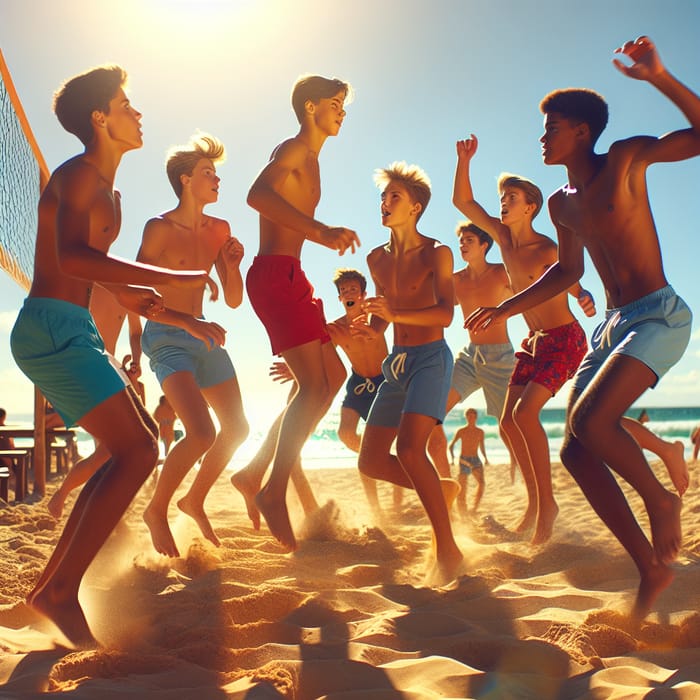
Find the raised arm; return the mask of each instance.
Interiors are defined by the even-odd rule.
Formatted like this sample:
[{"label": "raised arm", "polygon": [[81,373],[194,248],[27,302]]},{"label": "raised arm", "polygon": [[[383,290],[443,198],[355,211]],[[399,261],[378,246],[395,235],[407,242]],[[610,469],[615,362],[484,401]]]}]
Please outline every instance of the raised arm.
[{"label": "raised arm", "polygon": [[508,235],[508,229],[501,223],[500,219],[489,215],[486,211],[474,198],[470,177],[470,163],[478,148],[478,140],[473,133],[469,139],[461,140],[456,142],[457,160],[453,190],[453,205],[477,226],[487,232],[499,246],[503,244],[504,236]]},{"label": "raised arm", "polygon": [[625,75],[631,78],[648,82],[655,87],[678,107],[690,123],[690,128],[671,132],[659,138],[648,138],[640,139],[636,159],[647,164],[657,162],[671,162],[686,159],[700,154],[700,97],[674,77],[664,66],[653,42],[645,35],[634,41],[629,41],[615,51],[616,54],[625,55],[633,62],[628,65],[616,58],[613,62],[617,69]]}]

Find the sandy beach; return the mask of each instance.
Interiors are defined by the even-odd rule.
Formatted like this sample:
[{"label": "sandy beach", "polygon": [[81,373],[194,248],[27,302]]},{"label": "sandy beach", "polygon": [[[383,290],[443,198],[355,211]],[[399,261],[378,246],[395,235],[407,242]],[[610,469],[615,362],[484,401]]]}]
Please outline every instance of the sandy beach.
[{"label": "sandy beach", "polygon": [[[441,588],[424,586],[430,563],[431,532],[416,496],[407,493],[400,513],[393,510],[391,487],[379,487],[387,521],[379,526],[371,521],[356,469],[309,470],[308,476],[323,507],[317,517],[304,521],[292,494],[289,507],[302,545],[294,555],[283,554],[263,524],[260,532],[253,531],[242,499],[223,474],[206,503],[222,545],[219,549],[201,539],[193,522],[173,508],[170,521],[183,558],[170,560],[155,554],[140,516],[151,490],[146,486],[89,571],[80,594],[88,621],[104,649],[72,652],[61,646],[60,634],[22,602],[43,568],[63,525],[48,514],[45,500],[1,508],[0,614],[0,698],[40,698],[48,692],[93,700],[125,698],[212,699],[322,698],[387,700],[397,698],[672,698],[686,700],[700,696],[700,536],[697,532],[700,496],[693,465],[683,511],[684,545],[675,568],[676,577],[640,630],[632,632],[624,617],[638,584],[634,566],[589,507],[561,464],[554,464],[554,481],[560,512],[551,542],[534,548],[511,532],[524,509],[524,488],[519,477],[511,486],[507,466],[488,465],[486,490],[480,512],[464,523],[454,514],[455,528],[467,562],[465,575]],[[639,499],[632,499],[636,512],[642,511]]]}]

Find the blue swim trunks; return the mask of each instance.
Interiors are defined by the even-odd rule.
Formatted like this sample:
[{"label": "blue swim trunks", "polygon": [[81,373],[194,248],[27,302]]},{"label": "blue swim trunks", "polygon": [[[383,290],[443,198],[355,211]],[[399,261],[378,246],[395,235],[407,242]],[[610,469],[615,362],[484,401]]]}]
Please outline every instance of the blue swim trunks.
[{"label": "blue swim trunks", "polygon": [[692,314],[686,303],[677,295],[671,286],[668,285],[622,307],[607,309],[604,320],[596,327],[591,338],[591,350],[584,358],[574,378],[574,390],[584,390],[609,356],[617,354],[633,357],[645,364],[657,375],[657,382],[682,356],[689,342],[691,332]]},{"label": "blue swim trunks", "polygon": [[115,394],[125,389],[128,382],[115,366],[116,361],[106,352],[103,341],[87,308],[58,299],[38,297],[27,297],[12,331],[10,340],[12,353],[17,365],[39,389],[60,415],[67,427],[71,427],[96,407]]},{"label": "blue swim trunks", "polygon": [[459,470],[461,474],[470,475],[474,469],[482,469],[483,465],[478,455],[469,456],[465,455],[461,455],[459,459]]},{"label": "blue swim trunks", "polygon": [[378,388],[384,380],[384,376],[382,374],[372,377],[362,377],[353,370],[346,384],[346,393],[341,407],[351,409],[358,413],[363,420],[366,420],[375,397]]},{"label": "blue swim trunks", "polygon": [[442,423],[445,417],[447,397],[449,392],[453,361],[452,353],[443,338],[426,344],[415,346],[395,346],[382,364],[383,373],[385,380],[380,386],[367,419],[367,424],[385,427],[398,427],[403,413],[414,413],[434,417],[437,423]]},{"label": "blue swim trunks", "polygon": [[477,345],[470,343],[461,350],[455,359],[452,375],[451,386],[459,395],[461,402],[479,389],[483,389],[487,407],[487,414],[495,417],[500,418],[504,406],[509,382],[515,363],[514,349],[511,343]]},{"label": "blue swim trunks", "polygon": [[202,389],[217,385],[235,376],[235,370],[228,354],[223,348],[217,345],[209,346],[183,329],[178,327],[149,320],[145,325],[141,340],[143,352],[150,358],[150,366],[160,384],[171,374],[184,371],[192,373],[198,386]]}]

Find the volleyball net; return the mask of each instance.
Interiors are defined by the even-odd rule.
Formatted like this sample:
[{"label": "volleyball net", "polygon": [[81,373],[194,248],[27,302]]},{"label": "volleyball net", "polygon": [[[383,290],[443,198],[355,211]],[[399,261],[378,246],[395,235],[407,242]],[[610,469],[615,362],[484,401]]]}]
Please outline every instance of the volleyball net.
[{"label": "volleyball net", "polygon": [[31,130],[1,51],[0,52],[0,265],[23,289],[29,289],[33,273],[37,224],[37,208],[40,194],[48,179],[48,169]]}]

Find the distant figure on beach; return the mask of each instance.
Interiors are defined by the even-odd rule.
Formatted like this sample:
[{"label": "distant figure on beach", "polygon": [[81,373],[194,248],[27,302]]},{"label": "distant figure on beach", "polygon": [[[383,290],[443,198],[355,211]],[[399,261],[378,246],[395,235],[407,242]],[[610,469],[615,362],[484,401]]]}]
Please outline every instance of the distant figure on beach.
[{"label": "distant figure on beach", "polygon": [[[168,508],[176,490],[195,463],[203,457],[202,462],[186,494],[178,500],[177,507],[196,522],[203,536],[217,547],[220,543],[205,512],[204,503],[210,490],[248,433],[248,424],[244,415],[238,379],[229,355],[214,337],[203,339],[186,326],[178,328],[172,325],[168,314],[177,313],[202,319],[204,289],[184,289],[166,284],[157,286],[166,308],[159,320],[148,319],[140,342],[166,397],[184,427],[185,435],[167,454],[151,500],[143,515],[156,551],[172,558],[180,555],[168,523]],[[243,283],[240,266],[244,251],[241,243],[233,236],[228,221],[204,214],[204,207],[217,201],[220,180],[215,168],[225,157],[224,145],[217,139],[204,133],[194,136],[189,144],[171,149],[166,162],[167,176],[178,200],[176,208],[147,221],[137,259],[143,263],[177,268],[194,267],[209,271],[215,266],[227,305],[234,310],[243,299]],[[210,414],[211,407],[220,423],[218,432]]]},{"label": "distant figure on beach", "polygon": [[692,459],[694,462],[697,461],[699,450],[700,452],[700,424],[692,431],[690,438],[693,445],[693,450]]},{"label": "distant figure on beach", "polygon": [[[592,335],[592,348],[578,370],[568,408],[568,427],[560,457],[595,510],[630,555],[639,570],[640,583],[632,613],[636,621],[646,616],[659,594],[672,582],[671,564],[681,547],[680,498],[663,488],[654,475],[639,446],[621,422],[622,415],[680,359],[690,339],[692,313],[666,281],[658,238],[648,200],[646,170],[651,163],[680,161],[700,154],[700,98],[666,70],[652,41],[644,35],[614,51],[630,60],[628,64],[616,58],[613,63],[623,75],[649,83],[675,104],[690,123],[690,128],[673,131],[660,137],[636,136],[612,143],[607,153],[596,154],[593,146],[608,121],[608,107],[603,97],[591,90],[569,88],[548,93],[539,106],[544,115],[543,156],[545,164],[566,166],[568,182],[549,197],[549,211],[559,239],[559,258],[535,284],[493,309],[480,309],[467,322],[474,331],[494,321],[523,311],[569,288],[584,272],[584,247],[590,255],[604,285],[607,303],[605,318]],[[636,520],[611,471],[615,471],[639,493],[646,507],[651,527],[651,543]]]},{"label": "distant figure on beach", "polygon": [[[351,375],[346,384],[346,392],[340,410],[339,439],[353,452],[360,453],[361,435],[358,431],[359,419],[366,420],[379,386],[383,383],[382,364],[388,353],[384,332],[375,332],[368,326],[363,334],[359,335],[352,332],[353,320],[364,314],[362,306],[367,297],[365,276],[357,269],[343,268],[336,271],[333,281],[338,291],[338,297],[346,313],[327,325],[332,342],[346,353],[351,366]],[[374,516],[381,521],[381,512],[375,480],[360,473],[363,487]],[[402,503],[402,492],[400,486],[394,486],[394,508]]]},{"label": "distant figure on beach", "polygon": [[[524,532],[535,526],[531,541],[533,545],[545,543],[551,536],[558,509],[552,490],[550,455],[547,436],[539,418],[544,406],[574,374],[587,349],[585,333],[569,308],[566,291],[530,309],[523,315],[530,332],[522,343],[510,381],[500,423],[520,467],[527,490],[528,502],[525,513],[515,532]],[[535,231],[532,223],[543,203],[542,193],[534,183],[520,176],[504,173],[499,178],[497,186],[500,198],[500,217],[492,217],[474,198],[470,177],[470,164],[478,148],[477,138],[473,135],[468,139],[456,142],[458,158],[454,182],[453,203],[460,211],[491,236],[499,246],[505,267],[515,292],[522,291],[557,261],[557,246],[551,239]],[[593,297],[576,282],[568,291],[577,298],[587,316],[595,315]]]},{"label": "distant figure on beach", "polygon": [[[484,464],[489,464],[485,449],[485,432],[477,426],[478,413],[474,408],[467,408],[464,413],[467,424],[457,430],[449,444],[449,450],[452,461],[454,462],[454,446],[457,442],[461,442],[460,456],[458,462],[458,481],[461,486],[457,501],[462,518],[466,519],[468,512],[467,502],[468,476],[472,475],[477,483],[477,489],[474,501],[473,512],[477,511],[482,498],[485,486],[484,471]],[[480,449],[484,459],[483,464],[478,453]]]},{"label": "distant figure on beach", "polygon": [[[376,296],[368,298],[362,304],[364,315],[353,320],[353,332],[371,337],[393,324],[394,347],[382,366],[385,381],[380,385],[368,416],[359,454],[359,470],[370,477],[416,490],[433,528],[437,570],[430,578],[436,581],[449,581],[457,575],[463,560],[453,536],[448,510],[459,488],[454,480],[440,478],[426,451],[428,439],[435,425],[443,421],[452,372],[453,357],[444,339],[444,330],[451,323],[454,311],[453,258],[449,247],[418,232],[417,223],[429,202],[431,194],[430,180],[419,167],[401,162],[376,171],[375,181],[381,190],[381,221],[390,231],[390,240],[369,252],[367,263],[376,288]],[[392,454],[391,447],[396,438],[396,455]]]},{"label": "distant figure on beach", "polygon": [[119,193],[113,190],[114,178],[123,154],[142,145],[141,114],[132,106],[124,90],[127,74],[118,66],[101,66],[67,80],[54,97],[54,110],[63,127],[82,141],[85,151],[63,163],[54,171],[39,200],[33,283],[11,333],[11,351],[19,367],[52,403],[68,428],[77,423],[104,444],[112,459],[88,481],[78,498],[45,569],[26,601],[31,608],[49,618],[74,647],[91,647],[96,645],[77,596],[84,573],[157,463],[156,437],[144,420],[142,408],[126,388],[129,383],[111,362],[88,308],[95,282],[107,288],[127,310],[148,316],[158,315],[164,309],[160,295],[147,286],[171,282],[187,289],[214,285],[205,271],[171,270],[131,263],[108,255],[108,249],[118,235],[121,218]]},{"label": "distant figure on beach", "polygon": [[353,253],[360,242],[356,233],[348,228],[327,226],[314,218],[321,191],[318,156],[327,138],[338,134],[345,116],[344,106],[351,87],[340,79],[309,75],[301,78],[295,83],[292,93],[292,105],[300,126],[299,133],[276,146],[268,163],[257,176],[248,194],[248,204],[260,213],[260,246],[246,277],[246,287],[251,305],[263,324],[270,339],[273,354],[281,355],[293,375],[297,389],[282,418],[271,474],[262,489],[253,495],[251,490],[242,491],[245,498],[255,502],[247,509],[257,508],[263,515],[273,535],[288,552],[298,548],[285,501],[290,473],[298,461],[303,445],[329,407],[332,398],[345,377],[345,370],[329,337],[320,301],[313,297],[313,288],[301,268],[300,257],[303,244],[307,239],[343,254],[348,249]]},{"label": "distant figure on beach", "polygon": [[158,433],[163,445],[165,457],[169,453],[171,445],[175,440],[175,432],[174,423],[177,417],[176,414],[164,393],[160,396],[158,404],[153,413],[153,417],[158,425]]},{"label": "distant figure on beach", "polygon": [[[455,358],[446,410],[446,416],[453,407],[481,388],[486,400],[486,412],[500,421],[504,406],[509,382],[515,362],[514,351],[508,335],[506,322],[489,326],[488,332],[477,335],[469,333],[469,342],[460,351]],[[496,305],[513,294],[509,277],[503,264],[486,262],[486,255],[493,245],[493,238],[470,221],[462,221],[456,227],[462,259],[467,263],[465,267],[453,274],[455,297],[454,303],[462,309],[462,323],[477,307]],[[447,459],[447,441],[443,426],[439,424],[433,429],[428,444],[429,453],[440,475],[444,477],[450,476],[450,465]],[[514,479],[517,461],[511,449],[506,433],[501,429],[501,436],[510,453],[511,483]]]}]

